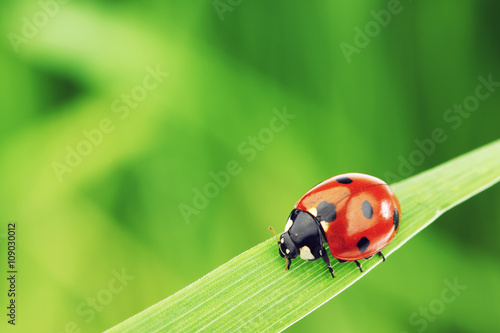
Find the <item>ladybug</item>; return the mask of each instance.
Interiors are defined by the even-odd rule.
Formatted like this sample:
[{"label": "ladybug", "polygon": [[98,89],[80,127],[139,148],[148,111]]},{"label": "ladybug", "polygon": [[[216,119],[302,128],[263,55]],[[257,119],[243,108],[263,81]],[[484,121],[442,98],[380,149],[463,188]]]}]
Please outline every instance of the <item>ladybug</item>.
[{"label": "ladybug", "polygon": [[280,255],[287,260],[286,271],[290,268],[291,260],[297,257],[310,261],[322,258],[328,267],[333,279],[335,275],[323,242],[327,241],[331,253],[339,262],[354,261],[362,273],[361,264],[357,261],[364,258],[368,259],[377,254],[385,260],[381,250],[388,245],[395,236],[399,228],[401,210],[398,199],[385,182],[373,176],[357,173],[349,173],[336,176],[326,180],[311,189],[296,203],[287,220],[284,232],[280,235],[278,242]]}]

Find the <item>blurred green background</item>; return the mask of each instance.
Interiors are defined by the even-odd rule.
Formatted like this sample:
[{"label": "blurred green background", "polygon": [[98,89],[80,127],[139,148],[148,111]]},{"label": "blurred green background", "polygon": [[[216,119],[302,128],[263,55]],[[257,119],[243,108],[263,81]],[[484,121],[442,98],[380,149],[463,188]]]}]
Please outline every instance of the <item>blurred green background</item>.
[{"label": "blurred green background", "polygon": [[[269,225],[281,230],[295,201],[313,185],[334,175],[347,172],[367,172],[391,183],[439,164],[500,137],[499,3],[494,1],[420,2],[377,1],[363,4],[343,0],[337,3],[221,1],[170,2],[154,1],[5,1],[0,4],[0,85],[0,211],[2,251],[6,253],[5,238],[9,221],[17,221],[18,255],[18,315],[15,329],[6,324],[6,279],[1,278],[2,326],[18,332],[100,332],[163,299],[270,236]],[[455,208],[390,257],[388,261],[346,291],[287,330],[291,332],[312,331],[361,332],[482,332],[498,330],[499,284],[500,187],[496,186]],[[466,287],[453,294],[446,290],[455,282]],[[294,298],[293,290],[282,288]]]}]

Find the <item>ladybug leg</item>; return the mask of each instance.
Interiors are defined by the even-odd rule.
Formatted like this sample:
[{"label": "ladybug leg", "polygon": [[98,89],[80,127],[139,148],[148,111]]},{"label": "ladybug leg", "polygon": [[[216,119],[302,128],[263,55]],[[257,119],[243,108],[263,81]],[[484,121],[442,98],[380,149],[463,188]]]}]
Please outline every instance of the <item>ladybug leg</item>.
[{"label": "ladybug leg", "polygon": [[386,258],[385,257],[381,251],[380,250],[377,254],[381,257],[382,257],[382,258],[385,263]]},{"label": "ladybug leg", "polygon": [[335,278],[333,268],[331,266],[330,260],[326,251],[327,250],[323,248],[320,252],[322,258],[328,267],[329,271],[332,276],[332,278]]},{"label": "ladybug leg", "polygon": [[354,263],[355,261],[356,265],[359,269],[362,274],[363,272],[363,270],[360,263],[358,262],[360,261],[355,260]]},{"label": "ladybug leg", "polygon": [[347,261],[345,260],[337,259],[339,263],[344,263]]},{"label": "ladybug leg", "polygon": [[291,265],[291,258],[290,260],[287,256],[286,258],[286,264],[285,271],[289,270]]}]

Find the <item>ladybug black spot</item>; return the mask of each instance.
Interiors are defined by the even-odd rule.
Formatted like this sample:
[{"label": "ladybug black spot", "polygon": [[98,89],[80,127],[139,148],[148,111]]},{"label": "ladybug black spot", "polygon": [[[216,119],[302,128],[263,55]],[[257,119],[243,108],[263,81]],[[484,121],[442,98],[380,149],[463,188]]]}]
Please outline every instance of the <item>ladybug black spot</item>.
[{"label": "ladybug black spot", "polygon": [[357,244],[358,250],[359,248],[360,253],[365,252],[370,244],[370,242],[366,237],[362,237],[358,243]]},{"label": "ladybug black spot", "polygon": [[399,213],[396,207],[394,210],[393,216],[394,230],[397,230],[399,226]]},{"label": "ladybug black spot", "polygon": [[371,219],[373,215],[373,208],[369,201],[365,200],[362,204],[362,207],[361,207],[363,214],[367,219]]},{"label": "ladybug black spot", "polygon": [[336,178],[336,180],[338,183],[345,184],[349,184],[353,182],[353,180],[348,177],[343,176],[343,177]]},{"label": "ladybug black spot", "polygon": [[318,205],[317,210],[317,218],[319,221],[323,221],[330,222],[334,221],[336,217],[336,208],[334,204],[326,201],[323,201]]}]

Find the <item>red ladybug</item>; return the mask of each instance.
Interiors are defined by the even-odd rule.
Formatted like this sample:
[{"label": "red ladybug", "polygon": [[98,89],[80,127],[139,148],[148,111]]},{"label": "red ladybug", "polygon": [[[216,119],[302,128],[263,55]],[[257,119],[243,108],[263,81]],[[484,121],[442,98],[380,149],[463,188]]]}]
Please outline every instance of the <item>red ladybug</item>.
[{"label": "red ladybug", "polygon": [[368,259],[377,253],[385,260],[381,250],[389,244],[396,234],[399,228],[401,208],[397,198],[385,182],[375,177],[357,173],[350,173],[333,177],[317,185],[307,192],[295,205],[288,219],[285,228],[278,241],[280,255],[287,259],[286,270],[291,266],[291,260],[299,256],[303,259],[310,260],[323,259],[334,277],[329,258],[324,246],[324,241],[328,243],[331,254],[341,262],[354,261],[362,273],[362,269],[359,260],[364,258]]}]

